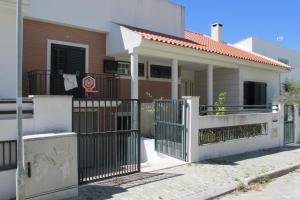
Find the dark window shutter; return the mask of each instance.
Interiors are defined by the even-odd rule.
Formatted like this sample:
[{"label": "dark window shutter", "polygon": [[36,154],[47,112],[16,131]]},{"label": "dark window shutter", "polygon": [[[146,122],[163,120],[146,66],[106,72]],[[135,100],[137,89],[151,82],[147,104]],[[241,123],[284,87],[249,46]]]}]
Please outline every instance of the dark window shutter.
[{"label": "dark window shutter", "polygon": [[156,78],[160,78],[171,79],[171,67],[167,66],[153,65],[151,65],[151,70],[150,68],[151,73],[151,77]]},{"label": "dark window shutter", "polygon": [[252,82],[248,81],[250,82],[244,82],[244,105],[266,105],[267,103],[267,85],[266,83]]},{"label": "dark window shutter", "polygon": [[118,68],[118,62],[111,60],[104,60],[104,72],[106,73],[115,74],[119,73],[117,72]]},{"label": "dark window shutter", "polygon": [[145,67],[144,63],[139,63],[138,66],[139,69],[138,74],[140,77],[144,77]]}]

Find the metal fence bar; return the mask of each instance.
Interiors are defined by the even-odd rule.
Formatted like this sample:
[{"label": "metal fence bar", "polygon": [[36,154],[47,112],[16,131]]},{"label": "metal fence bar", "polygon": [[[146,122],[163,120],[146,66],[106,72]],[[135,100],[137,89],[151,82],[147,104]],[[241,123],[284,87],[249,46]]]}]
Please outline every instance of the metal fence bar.
[{"label": "metal fence bar", "polygon": [[[140,172],[140,100],[125,99],[127,100],[113,99],[73,99],[73,131],[78,133],[78,148],[79,156],[78,163],[79,167],[78,171],[79,179],[79,183],[82,184],[107,178]],[[134,120],[137,119],[138,127],[132,127],[130,121]],[[138,112],[132,111],[132,108],[138,109]]]},{"label": "metal fence bar", "polygon": [[17,168],[17,153],[16,155],[17,149],[17,141],[15,140],[11,140],[13,141],[0,141],[0,148],[1,152],[0,157],[0,171],[3,171]]},{"label": "metal fence bar", "polygon": [[155,103],[155,147],[156,151],[163,153],[168,155],[182,160],[186,160],[186,124],[185,117],[186,105],[186,100],[156,100]]}]

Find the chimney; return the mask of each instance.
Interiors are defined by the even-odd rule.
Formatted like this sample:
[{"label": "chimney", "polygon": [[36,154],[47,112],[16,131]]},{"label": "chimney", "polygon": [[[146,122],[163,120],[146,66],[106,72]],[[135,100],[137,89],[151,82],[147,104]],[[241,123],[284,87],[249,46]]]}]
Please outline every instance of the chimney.
[{"label": "chimney", "polygon": [[215,23],[211,25],[211,38],[216,41],[221,42],[223,42],[223,25],[220,23]]}]

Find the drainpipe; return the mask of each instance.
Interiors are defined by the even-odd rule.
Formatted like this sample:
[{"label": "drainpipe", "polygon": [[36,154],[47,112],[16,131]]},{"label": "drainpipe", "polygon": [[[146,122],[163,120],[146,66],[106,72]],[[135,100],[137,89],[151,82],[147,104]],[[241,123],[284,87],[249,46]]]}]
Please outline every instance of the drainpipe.
[{"label": "drainpipe", "polygon": [[25,175],[24,160],[24,147],[23,143],[22,120],[22,100],[23,102],[22,93],[22,68],[23,38],[23,25],[22,4],[22,0],[17,0],[17,26],[16,28],[17,32],[16,37],[17,35],[16,54],[17,58],[16,73],[16,94],[17,128],[17,161],[16,184],[16,199],[19,200],[24,200],[25,198],[25,186],[24,179]]}]

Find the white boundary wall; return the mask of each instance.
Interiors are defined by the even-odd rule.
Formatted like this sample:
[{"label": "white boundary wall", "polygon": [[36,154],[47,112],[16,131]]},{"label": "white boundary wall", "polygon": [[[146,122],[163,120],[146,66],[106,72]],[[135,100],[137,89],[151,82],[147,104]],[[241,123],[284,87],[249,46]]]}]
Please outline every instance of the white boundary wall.
[{"label": "white boundary wall", "polygon": [[[279,105],[279,112],[269,113],[242,114],[219,116],[199,116],[199,97],[184,97],[187,101],[188,106],[187,117],[187,123],[188,161],[191,162],[196,162],[209,159],[237,154],[271,148],[283,146],[283,107]],[[198,134],[200,129],[221,127],[252,124],[257,124],[259,123],[267,123],[267,135],[263,135],[251,138],[240,139],[217,143],[202,145],[198,145]]]},{"label": "white boundary wall", "polygon": [[[23,119],[23,135],[33,135],[47,133],[57,133],[72,132],[72,96],[33,96],[34,112],[33,118]],[[4,200],[9,199],[15,197],[15,176],[16,170],[14,169],[0,172],[0,200]],[[15,119],[0,119],[0,141],[16,140],[17,136],[17,123]]]}]

